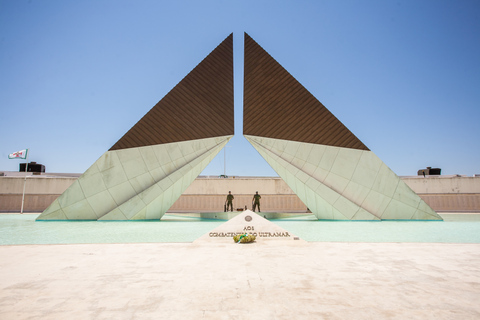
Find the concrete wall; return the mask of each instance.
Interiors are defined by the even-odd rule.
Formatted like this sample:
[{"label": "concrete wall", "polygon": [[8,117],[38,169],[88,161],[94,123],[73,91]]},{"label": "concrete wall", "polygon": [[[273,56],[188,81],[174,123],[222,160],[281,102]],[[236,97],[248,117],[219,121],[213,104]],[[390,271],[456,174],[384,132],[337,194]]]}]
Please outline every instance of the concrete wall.
[{"label": "concrete wall", "polygon": [[[32,176],[28,176],[25,186],[25,190],[26,194],[61,194],[78,178],[72,177],[54,177]],[[8,177],[0,177],[0,194],[22,194],[25,180],[24,177]]]},{"label": "concrete wall", "polygon": [[405,177],[403,179],[409,187],[413,190],[428,204],[435,210],[441,212],[480,212],[480,177],[468,177],[456,176],[427,176],[425,179],[423,176]]},{"label": "concrete wall", "polygon": [[243,177],[217,178],[211,178],[199,177],[187,189],[168,211],[173,212],[192,211],[213,212],[223,211],[226,198],[229,190],[234,196],[233,205],[235,209],[245,208],[252,209],[252,198],[257,190],[262,197],[261,202],[261,210],[273,212],[306,212],[307,208],[304,203],[300,200],[281,178],[251,178]]},{"label": "concrete wall", "polygon": [[[44,210],[59,196],[78,178],[74,177],[54,177],[36,176],[28,175],[25,187],[25,194],[24,212],[40,212]],[[25,181],[24,176],[0,176],[0,212],[20,212],[24,183]]]},{"label": "concrete wall", "polygon": [[424,179],[423,176],[415,176],[413,177],[402,177],[402,180],[414,191],[418,194],[442,194],[459,193],[480,194],[480,177],[448,176],[428,176]]},{"label": "concrete wall", "polygon": [[[230,190],[235,197],[234,203],[234,209],[247,207],[251,210],[251,200],[256,190],[262,195],[262,211],[279,212],[305,212],[307,208],[281,178],[261,178],[231,177],[227,179],[219,178],[198,177],[172,206],[169,212],[186,212],[197,211],[204,212],[222,212],[226,196]],[[436,176],[418,177],[402,177],[402,179],[436,211],[445,212],[480,212],[480,177]],[[77,179],[76,177],[41,176],[28,176],[26,185],[25,212],[41,212]],[[24,176],[0,176],[0,212],[20,212]]]},{"label": "concrete wall", "polygon": [[[183,194],[174,204],[170,209],[169,212],[199,212],[222,212],[224,209],[226,195],[187,195]],[[262,194],[261,205],[261,211],[268,212],[307,212],[307,207],[296,195],[292,194],[276,195],[266,194]],[[240,195],[236,194],[234,200],[232,201],[234,210],[247,208],[252,210],[252,195]]]}]

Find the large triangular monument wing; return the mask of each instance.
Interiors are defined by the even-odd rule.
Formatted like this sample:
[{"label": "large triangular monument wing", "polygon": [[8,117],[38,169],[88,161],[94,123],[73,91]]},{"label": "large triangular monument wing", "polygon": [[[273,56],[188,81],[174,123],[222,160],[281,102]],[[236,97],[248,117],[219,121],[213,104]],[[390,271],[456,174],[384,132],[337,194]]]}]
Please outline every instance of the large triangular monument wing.
[{"label": "large triangular monument wing", "polygon": [[440,216],[435,212],[368,148],[319,101],[259,45],[247,34],[245,34],[244,91],[244,118],[243,133],[246,138],[315,215],[318,219],[337,220],[383,220],[387,219],[414,220],[441,220]]},{"label": "large triangular monument wing", "polygon": [[233,34],[231,34],[201,62],[102,156],[36,219],[39,220],[141,220],[160,219],[164,214],[230,139],[234,133],[233,84]]}]

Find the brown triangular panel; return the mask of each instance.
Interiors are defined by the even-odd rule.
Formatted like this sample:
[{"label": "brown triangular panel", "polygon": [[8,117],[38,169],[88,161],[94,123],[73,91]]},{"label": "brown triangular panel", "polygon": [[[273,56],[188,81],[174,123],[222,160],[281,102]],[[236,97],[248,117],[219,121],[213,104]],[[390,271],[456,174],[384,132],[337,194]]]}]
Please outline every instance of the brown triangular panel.
[{"label": "brown triangular panel", "polygon": [[351,132],[322,104],[259,45],[247,34],[245,34],[244,83],[244,118],[243,135],[249,135],[342,147],[365,150],[370,150]]},{"label": "brown triangular panel", "polygon": [[182,80],[159,102],[122,137],[110,150],[114,150],[190,140],[230,135],[234,135],[233,64],[233,34],[231,34]]}]

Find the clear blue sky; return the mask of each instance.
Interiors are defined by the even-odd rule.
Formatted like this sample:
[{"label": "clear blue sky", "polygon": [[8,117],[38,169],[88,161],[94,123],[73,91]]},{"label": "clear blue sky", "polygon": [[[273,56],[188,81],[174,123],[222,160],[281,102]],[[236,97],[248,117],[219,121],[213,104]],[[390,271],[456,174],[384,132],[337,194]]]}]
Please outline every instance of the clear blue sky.
[{"label": "clear blue sky", "polygon": [[[229,34],[234,32],[235,86],[235,136],[227,147],[227,175],[273,176],[277,175],[242,136],[243,32],[247,32],[375,153],[399,175],[415,175],[418,169],[429,166],[442,168],[442,174],[479,174],[480,167],[480,1],[435,0],[387,1],[211,1],[29,0],[0,0],[0,171],[17,171],[20,160],[7,160],[8,153],[30,148],[30,160],[45,164],[48,172],[83,172],[113,144]],[[204,171],[204,175],[223,174],[223,150]]]}]

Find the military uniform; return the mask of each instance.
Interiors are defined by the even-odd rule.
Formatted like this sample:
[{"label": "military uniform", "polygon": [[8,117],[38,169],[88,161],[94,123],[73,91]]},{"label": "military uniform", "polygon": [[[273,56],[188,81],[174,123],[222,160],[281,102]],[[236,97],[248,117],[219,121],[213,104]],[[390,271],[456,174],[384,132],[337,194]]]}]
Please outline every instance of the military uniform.
[{"label": "military uniform", "polygon": [[227,205],[226,209],[228,212],[229,205],[231,210],[233,213],[233,206],[232,202],[234,198],[234,196],[233,195],[229,193],[227,196]]},{"label": "military uniform", "polygon": [[253,197],[252,201],[254,202],[253,205],[253,211],[255,212],[256,207],[258,206],[258,211],[261,212],[260,207],[260,201],[261,197],[258,193],[258,191]]}]

